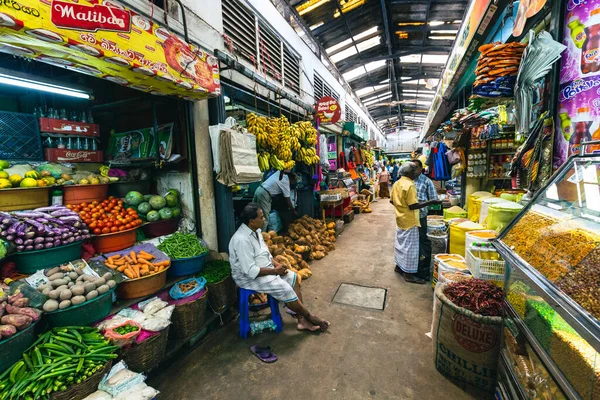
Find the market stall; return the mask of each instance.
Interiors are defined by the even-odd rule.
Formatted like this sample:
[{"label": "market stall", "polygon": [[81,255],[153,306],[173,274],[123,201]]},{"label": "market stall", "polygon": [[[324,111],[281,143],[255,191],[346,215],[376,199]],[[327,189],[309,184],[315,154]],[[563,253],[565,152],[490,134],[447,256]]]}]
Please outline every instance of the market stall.
[{"label": "market stall", "polygon": [[[570,159],[538,193],[503,232],[494,244],[510,268],[505,285],[507,293],[505,331],[505,345],[502,351],[504,376],[518,383],[514,386],[531,398],[544,393],[552,393],[558,397],[589,399],[597,396],[600,384],[597,361],[600,348],[600,327],[597,303],[598,293],[596,271],[598,264],[595,254],[600,240],[597,223],[598,206],[598,158],[593,156],[578,156]],[[544,386],[533,385],[542,378]]]}]

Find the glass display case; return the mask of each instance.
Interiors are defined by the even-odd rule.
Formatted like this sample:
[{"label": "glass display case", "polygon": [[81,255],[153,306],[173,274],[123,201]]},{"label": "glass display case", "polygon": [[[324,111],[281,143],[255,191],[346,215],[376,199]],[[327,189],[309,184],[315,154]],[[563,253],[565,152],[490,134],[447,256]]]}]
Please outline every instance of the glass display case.
[{"label": "glass display case", "polygon": [[[532,200],[500,235],[493,244],[507,262],[506,289],[506,315],[518,336],[526,340],[525,344],[517,348],[535,355],[560,390],[560,395],[567,398],[600,399],[600,168],[600,155],[571,157],[544,188],[540,190]],[[519,381],[526,398],[562,398],[533,395],[527,392],[530,382],[518,379],[519,362],[524,367],[521,360],[516,363],[508,361],[504,368]],[[505,329],[503,358],[510,359],[511,347],[515,348],[515,336]]]}]

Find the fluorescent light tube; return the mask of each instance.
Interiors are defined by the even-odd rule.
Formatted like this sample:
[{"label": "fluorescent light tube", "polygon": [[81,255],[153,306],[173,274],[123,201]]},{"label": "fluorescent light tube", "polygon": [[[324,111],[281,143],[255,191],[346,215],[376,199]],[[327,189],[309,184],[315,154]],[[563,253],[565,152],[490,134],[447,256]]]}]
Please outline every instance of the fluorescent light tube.
[{"label": "fluorescent light tube", "polygon": [[41,91],[73,97],[89,100],[91,98],[90,94],[77,90],[66,87],[31,80],[22,78],[12,77],[4,74],[0,74],[0,83],[23,88]]}]

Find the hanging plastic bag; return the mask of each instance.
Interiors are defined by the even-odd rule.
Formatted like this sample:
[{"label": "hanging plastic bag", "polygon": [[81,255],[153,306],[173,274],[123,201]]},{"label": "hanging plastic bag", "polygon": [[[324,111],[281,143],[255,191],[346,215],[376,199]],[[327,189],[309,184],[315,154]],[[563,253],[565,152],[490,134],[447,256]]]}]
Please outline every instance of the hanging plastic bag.
[{"label": "hanging plastic bag", "polygon": [[223,124],[220,124],[209,126],[209,133],[211,140],[211,145],[213,157],[213,168],[214,172],[218,174],[221,170],[220,160],[219,155],[219,137],[221,129],[225,128],[226,129],[230,128],[236,125],[236,120],[230,116]]},{"label": "hanging plastic bag", "polygon": [[203,276],[198,278],[190,278],[177,283],[173,285],[169,292],[170,297],[176,300],[188,297],[193,295],[203,290],[207,282]]},{"label": "hanging plastic bag", "polygon": [[140,333],[142,328],[139,324],[132,320],[128,320],[120,324],[108,329],[105,331],[104,336],[108,339],[115,345],[121,347],[134,342],[136,338]]}]

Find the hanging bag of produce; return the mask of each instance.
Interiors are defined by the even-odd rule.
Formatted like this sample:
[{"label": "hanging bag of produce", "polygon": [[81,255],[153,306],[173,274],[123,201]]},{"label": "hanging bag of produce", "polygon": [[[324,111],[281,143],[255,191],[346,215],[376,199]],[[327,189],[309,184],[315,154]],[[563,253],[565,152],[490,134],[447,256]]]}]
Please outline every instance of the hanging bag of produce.
[{"label": "hanging bag of produce", "polygon": [[124,347],[124,346],[134,342],[141,331],[141,325],[136,322],[132,320],[127,320],[122,323],[107,329],[104,333],[104,336],[108,339],[115,345],[120,347]]},{"label": "hanging bag of produce", "polygon": [[436,299],[433,318],[433,355],[436,368],[443,374],[475,386],[486,391],[493,392],[496,386],[498,358],[501,344],[502,313],[502,290],[496,286],[488,282],[475,279],[447,284],[438,284],[435,291]]}]

